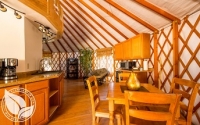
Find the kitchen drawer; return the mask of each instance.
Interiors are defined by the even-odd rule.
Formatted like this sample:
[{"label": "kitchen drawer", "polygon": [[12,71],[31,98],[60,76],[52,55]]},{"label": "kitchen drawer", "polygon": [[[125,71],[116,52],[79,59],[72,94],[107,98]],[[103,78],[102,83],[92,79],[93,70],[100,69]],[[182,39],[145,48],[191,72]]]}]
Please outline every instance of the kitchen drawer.
[{"label": "kitchen drawer", "polygon": [[43,80],[45,81],[40,81],[31,83],[25,84],[25,88],[30,91],[33,91],[45,88],[48,88],[49,87],[48,83],[49,85],[49,80]]},{"label": "kitchen drawer", "polygon": [[[1,88],[0,91],[0,99],[2,99],[4,95],[5,89],[8,91],[15,88],[20,88],[20,86],[13,86],[11,87]],[[13,93],[19,95],[19,92],[15,92],[17,93]]]}]

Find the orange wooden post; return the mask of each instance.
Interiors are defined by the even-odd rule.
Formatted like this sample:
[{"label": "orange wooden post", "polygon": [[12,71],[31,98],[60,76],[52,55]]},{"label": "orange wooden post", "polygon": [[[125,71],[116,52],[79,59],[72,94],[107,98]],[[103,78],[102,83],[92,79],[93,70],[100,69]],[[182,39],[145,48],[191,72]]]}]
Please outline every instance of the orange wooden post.
[{"label": "orange wooden post", "polygon": [[159,88],[158,81],[159,76],[158,75],[158,51],[157,44],[158,46],[157,32],[154,32],[153,36],[154,38],[154,83],[157,88]]},{"label": "orange wooden post", "polygon": [[179,77],[178,72],[178,25],[177,21],[173,21],[173,76],[175,77]]}]

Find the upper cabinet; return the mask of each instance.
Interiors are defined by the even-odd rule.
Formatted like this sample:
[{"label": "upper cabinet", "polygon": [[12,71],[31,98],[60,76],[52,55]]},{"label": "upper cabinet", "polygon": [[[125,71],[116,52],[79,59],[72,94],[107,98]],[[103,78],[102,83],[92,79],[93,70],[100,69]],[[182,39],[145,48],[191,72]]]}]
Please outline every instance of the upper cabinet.
[{"label": "upper cabinet", "polygon": [[115,45],[114,48],[114,56],[115,60],[125,60],[142,59],[146,59],[150,58],[150,34],[145,33],[141,33],[143,34],[140,34],[129,39],[125,41]]},{"label": "upper cabinet", "polygon": [[123,59],[127,60],[131,58],[132,56],[132,38],[129,39],[122,43],[125,45],[123,46],[124,50],[124,58]]},{"label": "upper cabinet", "polygon": [[34,10],[45,17],[57,30],[57,36],[59,39],[62,35],[63,31],[63,11],[60,5],[59,0],[18,0],[22,3]]},{"label": "upper cabinet", "polygon": [[132,54],[131,59],[146,59],[150,58],[150,34],[145,33],[141,33],[143,34],[140,34],[132,38]]},{"label": "upper cabinet", "polygon": [[120,44],[116,44],[114,47],[114,52],[115,52],[114,56],[115,60],[121,60],[125,57],[122,55],[124,55],[123,51],[124,53],[123,46],[125,44],[121,43],[118,43]]}]

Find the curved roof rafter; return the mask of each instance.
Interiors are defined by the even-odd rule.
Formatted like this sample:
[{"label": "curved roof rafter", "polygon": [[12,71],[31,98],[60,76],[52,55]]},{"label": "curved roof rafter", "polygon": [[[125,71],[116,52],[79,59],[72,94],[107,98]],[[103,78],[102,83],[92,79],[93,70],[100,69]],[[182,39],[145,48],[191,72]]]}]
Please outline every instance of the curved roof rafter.
[{"label": "curved roof rafter", "polygon": [[103,11],[113,18],[121,24],[128,29],[133,33],[137,35],[139,33],[137,31],[132,28],[119,18],[113,14],[101,5],[97,2],[94,0],[90,0],[92,3],[98,7]]},{"label": "curved roof rafter", "polygon": [[152,31],[157,31],[158,33],[158,29],[157,29],[148,23],[144,21],[135,15],[133,14],[132,13],[121,6],[117,4],[117,3],[112,0],[104,0],[109,3],[113,6],[121,11],[125,14],[129,16],[141,24],[148,28]]},{"label": "curved roof rafter", "polygon": [[168,19],[172,21],[177,21],[180,25],[181,20],[173,15],[162,9],[150,3],[145,0],[135,0],[135,1],[144,6],[154,11]]}]

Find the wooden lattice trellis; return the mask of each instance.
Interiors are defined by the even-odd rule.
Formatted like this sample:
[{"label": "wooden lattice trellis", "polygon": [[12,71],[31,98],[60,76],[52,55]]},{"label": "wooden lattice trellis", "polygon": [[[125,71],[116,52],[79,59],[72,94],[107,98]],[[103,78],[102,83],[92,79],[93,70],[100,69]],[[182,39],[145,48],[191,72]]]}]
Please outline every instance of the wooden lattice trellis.
[{"label": "wooden lattice trellis", "polygon": [[[181,24],[179,25],[178,32],[178,47],[179,45],[178,52],[178,77],[192,80],[196,82],[200,83],[200,55],[199,57],[200,49],[200,17],[199,12],[192,16],[193,20],[192,22],[189,16],[185,17]],[[168,93],[174,75],[173,68],[173,52],[174,48],[173,43],[173,25],[161,30],[156,36],[152,35],[151,38],[151,57],[149,60],[149,67],[155,68],[156,62],[158,66],[158,79],[154,79],[156,73],[154,72],[148,74],[148,79],[149,83],[155,83],[155,81],[158,81],[158,85],[164,92]],[[73,53],[52,53],[53,70],[62,70],[66,71],[66,58],[79,58],[79,52],[75,52]],[[101,67],[107,65],[107,67],[112,67],[108,70],[114,73],[114,67],[116,70],[119,66],[120,61],[115,61],[115,67],[113,58],[102,58],[100,67],[98,58],[94,52],[93,61],[93,70]],[[194,110],[193,119],[194,124],[200,124],[200,90],[199,90],[195,104]],[[79,77],[82,77],[83,72],[79,64]],[[110,77],[109,82],[114,81],[114,76],[113,74],[108,77]],[[181,88],[188,92],[191,90],[182,86],[181,86]],[[157,47],[157,57],[155,57],[155,47]],[[137,64],[140,65],[140,63],[138,60]],[[193,39],[198,40],[193,42]],[[157,42],[155,45],[155,38]]]},{"label": "wooden lattice trellis", "polygon": [[[199,34],[200,28],[199,30],[200,22],[200,17],[198,13],[196,15],[196,19],[194,22],[195,14],[192,18],[194,19],[192,21],[189,16],[185,17],[181,24],[179,25],[178,32],[178,49],[178,61],[178,73],[177,77],[185,79],[187,79],[200,83],[200,60],[199,56],[200,50],[200,32]],[[157,40],[158,42],[156,46],[158,50],[157,58],[152,52],[151,60],[150,58],[149,65],[155,66],[154,59],[154,58],[157,60],[158,64],[158,73],[159,75],[158,80],[159,88],[163,90],[164,92],[168,93],[174,74],[173,69],[173,60],[174,62],[173,53],[174,50],[173,45],[173,34],[172,32],[174,27],[173,28],[173,25],[161,30],[157,36],[158,36]],[[199,92],[197,96],[195,106],[194,105],[193,122],[195,124],[200,124],[200,89]],[[179,87],[189,93],[192,89],[182,86]],[[154,46],[153,39],[154,41],[153,36],[151,42],[151,47],[153,51]],[[150,77],[147,78],[153,78],[152,76]],[[194,39],[196,40],[198,41],[194,41]],[[154,73],[151,74],[153,75]]]}]

